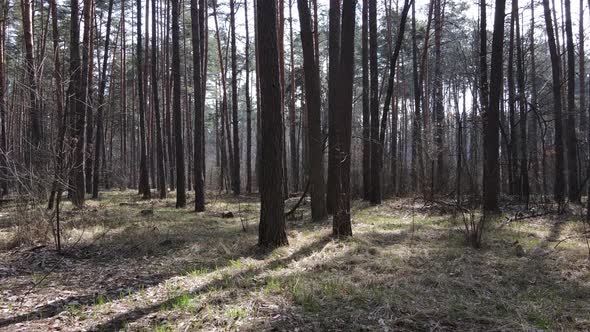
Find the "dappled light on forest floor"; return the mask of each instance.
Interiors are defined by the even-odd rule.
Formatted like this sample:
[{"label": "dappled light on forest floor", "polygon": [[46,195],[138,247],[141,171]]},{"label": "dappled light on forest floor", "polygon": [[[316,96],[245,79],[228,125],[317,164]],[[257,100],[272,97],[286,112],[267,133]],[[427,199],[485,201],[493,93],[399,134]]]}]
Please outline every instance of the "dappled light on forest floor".
[{"label": "dappled light on forest floor", "polygon": [[[140,201],[134,192],[105,192],[100,200],[92,201],[80,212],[64,207],[64,254],[57,255],[50,242],[11,246],[10,206],[2,211],[3,236],[0,257],[0,330],[10,331],[147,330],[167,331],[218,330],[396,330],[590,330],[590,270],[584,241],[573,235],[580,231],[581,223],[573,217],[545,216],[500,227],[491,224],[484,235],[484,247],[478,251],[465,245],[461,221],[451,215],[431,212],[420,203],[402,199],[374,207],[359,201],[353,202],[353,237],[345,240],[331,240],[331,223],[311,224],[307,203],[303,208],[304,214],[287,222],[290,246],[264,253],[256,247],[258,203],[254,197],[213,196],[203,213],[174,208],[174,197],[161,201]],[[234,218],[222,218],[224,211],[232,211]],[[515,252],[515,246],[522,247],[522,255]]]}]

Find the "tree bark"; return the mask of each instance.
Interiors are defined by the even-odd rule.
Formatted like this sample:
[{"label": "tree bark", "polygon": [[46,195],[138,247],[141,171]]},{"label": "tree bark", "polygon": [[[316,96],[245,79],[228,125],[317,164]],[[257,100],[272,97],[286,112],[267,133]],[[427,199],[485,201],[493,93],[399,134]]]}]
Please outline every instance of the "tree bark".
[{"label": "tree bark", "polygon": [[524,56],[522,46],[520,27],[520,21],[518,13],[518,0],[513,0],[516,8],[515,23],[515,29],[516,55],[517,59],[516,63],[517,67],[517,83],[518,93],[517,98],[519,105],[520,152],[520,169],[520,175],[518,192],[520,197],[528,207],[529,195],[528,162],[527,126],[527,103],[525,87]]},{"label": "tree bark", "polygon": [[238,102],[237,79],[236,41],[235,22],[235,0],[230,0],[230,15],[231,37],[231,77],[232,99],[232,119],[233,141],[233,152],[232,183],[233,195],[239,195],[241,190],[240,171],[240,154],[238,118]]},{"label": "tree bark", "polygon": [[204,186],[205,186],[203,166],[203,160],[205,156],[203,154],[203,131],[205,130],[204,119],[204,112],[201,93],[202,89],[201,84],[205,83],[201,76],[202,75],[201,66],[202,62],[201,57],[201,47],[200,20],[198,8],[198,0],[191,0],[191,17],[193,56],[193,82],[194,104],[195,108],[194,113],[194,172],[195,212],[201,212],[205,210],[205,193]]},{"label": "tree bark", "polygon": [[554,137],[555,155],[555,172],[554,195],[554,200],[560,205],[564,203],[565,193],[564,170],[564,154],[563,139],[562,116],[562,105],[561,82],[560,64],[558,50],[556,45],[553,24],[551,16],[551,11],[549,5],[549,0],[543,0],[545,23],[551,60],[552,74],[553,109],[555,133]]},{"label": "tree bark", "polygon": [[166,198],[167,194],[165,161],[166,157],[162,126],[160,100],[159,96],[158,83],[159,76],[158,69],[158,62],[157,55],[158,51],[157,40],[157,19],[156,0],[153,0],[152,5],[152,30],[151,69],[152,89],[154,108],[156,139],[156,153],[157,175],[157,185],[160,199]]},{"label": "tree bark", "polygon": [[[395,77],[397,60],[400,53],[403,40],[408,13],[414,0],[405,0],[401,15],[397,38],[394,50],[390,58],[390,68],[385,99],[381,122],[381,127],[379,137],[379,147],[385,147],[385,138],[387,119],[391,101],[393,96],[394,81]],[[371,152],[378,154],[378,172],[382,172],[383,162],[383,149],[381,148]],[[392,127],[392,135],[397,135],[396,128]],[[393,180],[394,193],[395,191],[395,177]],[[396,138],[393,138],[394,145],[397,144]],[[394,119],[395,126],[397,127],[397,121]],[[392,158],[396,158],[396,155],[392,155]]]},{"label": "tree bark", "polygon": [[143,53],[141,27],[141,0],[137,0],[137,76],[139,116],[140,143],[139,186],[139,193],[143,199],[149,199],[151,195],[149,180],[149,171],[147,163],[146,131],[145,108],[146,108],[144,96],[143,65]]},{"label": "tree bark", "polygon": [[85,144],[85,126],[86,122],[85,109],[85,93],[82,89],[82,81],[79,44],[79,7],[78,0],[70,0],[71,15],[70,24],[70,81],[68,92],[69,100],[68,108],[72,116],[71,123],[73,127],[72,136],[72,140],[74,147],[71,169],[70,186],[72,202],[77,208],[83,207],[85,198],[84,158]]},{"label": "tree bark", "polygon": [[336,126],[336,154],[338,182],[336,186],[337,190],[336,208],[333,220],[333,237],[340,237],[352,236],[351,220],[350,213],[350,177],[351,155],[352,111],[353,83],[354,73],[354,45],[355,23],[355,0],[344,0],[342,8],[342,21],[340,51],[340,65],[338,91],[340,96],[337,100],[337,105],[336,112],[338,122]]},{"label": "tree bark", "polygon": [[483,186],[483,208],[486,213],[499,211],[498,199],[499,183],[499,112],[500,100],[502,93],[504,32],[505,0],[497,0],[496,5],[494,19],[494,27],[492,45],[489,105],[484,115],[484,163]]},{"label": "tree bark", "polygon": [[327,217],[325,187],[323,172],[323,142],[321,130],[321,101],[318,63],[315,62],[314,52],[313,35],[311,29],[310,11],[306,0],[298,0],[299,17],[301,28],[301,36],[304,59],[305,95],[309,125],[308,135],[310,164],[310,172],[311,200],[312,220],[316,222],[323,220]]},{"label": "tree bark", "polygon": [[107,66],[109,54],[110,37],[112,14],[114,0],[109,0],[105,41],[105,51],[103,55],[103,62],[101,72],[99,91],[99,97],[96,124],[96,133],[94,153],[92,192],[92,197],[97,200],[98,196],[100,183],[100,160],[101,150],[104,143],[103,132],[103,112],[105,100],[104,96],[106,87]]},{"label": "tree bark", "polygon": [[[245,63],[246,77],[245,88],[246,110],[247,119],[246,124],[246,193],[252,193],[252,165],[251,161],[252,151],[252,110],[250,94],[250,40],[248,18],[248,0],[244,0],[245,30],[246,35],[245,48]],[[291,38],[292,36],[292,29],[291,31]]]},{"label": "tree bark", "polygon": [[572,28],[571,9],[570,0],[564,0],[565,12],[566,45],[567,53],[567,108],[566,125],[570,130],[566,130],[567,154],[568,176],[568,186],[569,184],[568,196],[570,201],[576,203],[580,203],[581,199],[581,194],[579,182],[578,159],[578,150],[576,132],[576,117],[575,92],[575,87],[576,83],[575,78],[575,53],[574,40]]},{"label": "tree bark", "polygon": [[424,165],[422,149],[422,119],[420,107],[421,93],[420,84],[418,76],[418,66],[416,32],[415,1],[413,1],[412,6],[412,50],[413,72],[414,106],[415,110],[414,114],[414,118],[412,122],[412,132],[413,146],[411,166],[412,189],[416,192],[418,192],[423,189],[424,169]]},{"label": "tree bark", "polygon": [[362,56],[362,140],[362,164],[363,186],[363,199],[369,201],[371,196],[371,141],[370,106],[371,94],[369,79],[369,48],[368,41],[369,37],[368,6],[368,0],[363,0],[362,17],[362,36],[361,40]]},{"label": "tree bark", "polygon": [[31,0],[21,0],[21,9],[23,34],[25,49],[25,63],[27,91],[29,92],[28,107],[30,116],[30,139],[32,151],[31,152],[31,161],[35,164],[39,164],[38,154],[35,150],[39,148],[42,140],[41,114],[38,108],[37,87],[37,81],[35,64],[33,48],[34,48],[33,31],[33,16]]},{"label": "tree bark", "polygon": [[259,50],[258,54],[260,77],[261,115],[260,120],[261,138],[260,151],[263,162],[260,166],[261,177],[259,178],[261,202],[258,245],[265,248],[271,248],[288,244],[286,232],[284,211],[283,188],[282,143],[282,118],[279,80],[279,68],[276,27],[276,0],[257,0],[257,33]]},{"label": "tree bark", "polygon": [[369,0],[369,49],[371,101],[370,102],[371,146],[371,193],[370,202],[373,204],[381,204],[381,182],[380,161],[379,161],[381,154],[377,151],[383,147],[379,147],[379,105],[378,80],[377,43],[377,27],[376,0]]},{"label": "tree bark", "polygon": [[[531,151],[530,151],[532,171],[533,173],[532,178],[535,185],[533,188],[533,192],[538,192],[541,184],[542,184],[542,194],[546,193],[544,171],[543,174],[543,178],[539,182],[539,160],[538,156],[539,152],[538,147],[538,120],[540,116],[538,108],[537,73],[536,75],[535,44],[534,29],[530,29],[530,65],[531,71],[530,75],[531,87],[531,106],[533,109],[533,117],[529,123],[529,138]],[[535,5],[534,0],[531,0],[531,26],[535,26],[535,14],[534,9]]]},{"label": "tree bark", "polygon": [[184,157],[184,150],[182,130],[181,102],[180,61],[180,44],[179,40],[180,36],[179,21],[179,0],[172,0],[172,68],[173,90],[173,115],[175,144],[176,166],[176,208],[184,208],[186,205],[185,170]]},{"label": "tree bark", "polygon": [[336,159],[335,143],[336,117],[336,100],[339,96],[336,95],[336,87],[338,74],[340,50],[340,38],[341,0],[330,0],[329,17],[329,43],[328,47],[329,57],[328,90],[328,147],[328,168],[327,191],[326,207],[329,214],[334,214],[335,210],[337,197],[336,194],[337,190],[336,185],[337,170],[335,165]]},{"label": "tree bark", "polygon": [[435,192],[442,190],[445,184],[446,178],[444,160],[444,136],[445,132],[443,90],[441,43],[442,43],[443,21],[443,10],[441,0],[435,0],[434,17],[435,30],[434,51],[435,55],[434,74],[434,94],[435,108],[434,113],[436,126],[434,139],[436,146],[436,180],[432,183],[436,183],[436,187],[431,189]]},{"label": "tree bark", "polygon": [[[6,75],[5,70],[6,64],[5,51],[6,31],[8,7],[6,0],[0,0],[0,13],[1,17],[0,26],[0,151],[2,155],[0,155],[0,198],[8,194],[8,187],[7,170],[6,172],[8,147],[6,127],[7,118],[6,113]],[[58,111],[63,108],[62,102],[63,92],[60,96],[58,93]],[[58,91],[62,90],[61,83],[57,87]],[[51,4],[53,9],[55,6],[55,0],[53,0]],[[56,63],[59,63],[59,57],[56,57]],[[56,24],[55,18],[54,20],[53,24]],[[59,64],[55,67],[59,68]]]}]

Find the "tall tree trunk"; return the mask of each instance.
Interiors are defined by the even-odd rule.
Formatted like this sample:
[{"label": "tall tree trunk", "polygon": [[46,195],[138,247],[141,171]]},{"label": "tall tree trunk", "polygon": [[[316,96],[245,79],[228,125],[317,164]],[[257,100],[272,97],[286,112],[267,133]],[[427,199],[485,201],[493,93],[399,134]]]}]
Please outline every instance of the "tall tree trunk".
[{"label": "tall tree trunk", "polygon": [[445,130],[444,125],[444,112],[442,66],[441,48],[443,27],[443,10],[441,0],[435,0],[434,16],[435,30],[434,53],[435,51],[434,86],[435,112],[434,110],[436,127],[435,131],[436,155],[436,163],[437,167],[436,172],[436,184],[436,188],[432,188],[433,192],[442,190],[445,183],[446,178],[444,162],[444,136]]},{"label": "tall tree trunk", "polygon": [[564,170],[564,152],[563,139],[562,116],[561,72],[560,71],[560,64],[558,50],[556,45],[553,24],[551,16],[551,10],[549,6],[549,0],[543,0],[544,13],[546,29],[551,60],[552,74],[553,102],[553,109],[555,132],[554,138],[555,154],[555,170],[554,199],[560,205],[564,203],[565,193]]},{"label": "tall tree trunk", "polygon": [[[0,0],[0,13],[1,17],[0,26],[0,153],[0,197],[4,196],[8,194],[8,183],[6,167],[7,165],[7,156],[8,150],[6,126],[7,119],[6,110],[6,89],[5,66],[6,68],[5,50],[6,30],[8,9],[7,0]],[[60,96],[58,93],[58,111],[63,109],[62,101],[63,93]],[[60,83],[56,88],[61,91],[62,88]],[[52,0],[52,8],[55,7],[55,0]],[[55,56],[56,63],[59,63],[59,57]],[[54,24],[56,24],[56,19],[54,19]],[[54,67],[59,68],[59,64]]]},{"label": "tall tree trunk", "polygon": [[193,56],[193,91],[195,99],[194,103],[195,107],[194,134],[194,180],[195,202],[195,212],[201,212],[205,210],[205,193],[204,186],[205,186],[203,165],[203,145],[204,143],[202,134],[205,129],[204,122],[204,112],[201,93],[202,93],[201,84],[203,84],[201,66],[202,62],[201,57],[201,48],[200,19],[197,6],[199,0],[191,0],[191,17]]},{"label": "tall tree trunk", "polygon": [[352,236],[351,220],[350,213],[350,177],[351,155],[352,111],[352,107],[354,68],[354,45],[355,23],[355,0],[344,0],[342,8],[342,24],[340,50],[340,69],[339,73],[337,91],[341,97],[336,99],[337,103],[337,108],[335,109],[337,121],[335,136],[336,140],[336,159],[338,167],[336,173],[338,176],[336,187],[337,204],[333,220],[333,236],[338,237]]},{"label": "tall tree trunk", "polygon": [[110,36],[111,28],[112,12],[114,0],[109,0],[105,41],[105,51],[103,55],[103,62],[101,72],[99,91],[99,97],[96,124],[96,134],[94,152],[92,197],[95,199],[98,198],[100,179],[100,158],[102,147],[104,143],[103,132],[103,112],[105,101],[104,95],[105,93],[107,77],[107,66],[109,54]]},{"label": "tall tree trunk", "polygon": [[[277,42],[279,54],[279,82],[281,86],[281,112],[283,115],[283,124],[285,124],[285,60],[284,37],[284,0],[278,2]],[[285,136],[286,132],[286,127],[284,126],[282,131],[283,137],[282,141],[283,143],[283,148],[282,152],[283,158],[283,195],[284,199],[287,199],[289,194],[288,177],[286,140]]]},{"label": "tall tree trunk", "polygon": [[[231,137],[229,129],[229,119],[227,107],[227,95],[226,72],[222,53],[220,32],[218,22],[216,1],[214,0],[213,5],[213,16],[215,25],[218,57],[220,70],[222,93],[221,112],[221,127],[222,127],[220,140],[224,140],[221,145],[222,153],[222,171],[223,175],[228,175],[227,164],[229,154],[229,166],[231,171],[233,172],[233,157],[231,141]],[[225,152],[229,150],[229,153]]]},{"label": "tall tree trunk", "polygon": [[[54,62],[54,69],[53,73],[55,84],[58,128],[55,168],[54,182],[48,205],[48,209],[52,209],[56,196],[63,192],[63,183],[67,180],[63,178],[64,162],[64,144],[67,125],[63,102],[63,90],[62,71],[59,48],[59,32],[56,0],[50,1],[50,8],[52,19],[52,31]],[[0,113],[2,124],[2,132],[0,139],[4,140],[5,124],[4,85],[5,83],[3,74],[4,58],[4,54],[3,50],[4,44],[4,20],[0,25],[2,36],[0,40],[0,47],[3,49],[0,52],[0,75],[2,75],[0,81]],[[5,141],[2,141],[2,151],[5,151]],[[0,156],[0,162],[5,163],[4,156]],[[2,173],[2,181],[6,181],[4,178],[5,173]],[[4,6],[0,10],[4,15]],[[8,188],[3,188],[3,191]]]},{"label": "tall tree trunk", "polygon": [[[483,206],[485,212],[494,212],[499,210],[498,202],[499,182],[499,113],[500,101],[502,93],[504,36],[505,0],[497,0],[496,5],[494,19],[494,29],[493,33],[490,84],[489,104],[484,117],[484,164],[483,187]],[[485,102],[484,98],[481,103]]]},{"label": "tall tree trunk", "polygon": [[362,17],[362,36],[361,40],[362,46],[362,116],[362,165],[363,187],[363,199],[368,201],[371,197],[371,140],[370,107],[371,93],[369,81],[369,47],[368,42],[369,36],[368,17],[369,7],[368,2],[371,0],[363,0]]},{"label": "tall tree trunk", "polygon": [[567,107],[566,126],[571,129],[566,131],[567,155],[569,195],[568,195],[570,202],[579,203],[581,199],[581,194],[580,190],[578,164],[578,150],[576,132],[576,117],[575,92],[575,87],[576,83],[575,78],[575,53],[574,40],[572,28],[571,12],[571,8],[570,0],[564,0],[565,12],[565,20],[567,59]]},{"label": "tall tree trunk", "polygon": [[412,186],[412,190],[418,192],[423,189],[424,169],[424,165],[422,149],[422,131],[421,127],[422,119],[420,107],[421,93],[420,84],[418,76],[418,68],[416,32],[415,1],[412,4],[412,50],[413,72],[414,106],[415,110],[414,115],[414,119],[412,122],[412,134],[413,144],[411,172]]},{"label": "tall tree trunk", "polygon": [[[86,94],[85,103],[86,125],[86,131],[85,172],[85,190],[87,194],[92,194],[92,175],[93,155],[94,143],[93,145],[94,116],[93,101],[94,77],[94,34],[96,22],[94,13],[95,9],[95,1],[85,3],[84,15],[85,19],[83,38],[82,69],[82,78],[85,85],[84,89]],[[85,9],[88,5],[88,11]]]},{"label": "tall tree trunk", "polygon": [[173,101],[172,93],[173,79],[171,74],[170,55],[171,44],[170,41],[170,22],[171,18],[170,7],[170,1],[166,0],[166,29],[164,45],[165,54],[164,57],[164,76],[165,80],[164,85],[165,90],[164,95],[166,100],[165,107],[165,135],[166,137],[169,172],[169,186],[172,191],[176,190],[176,184],[177,178],[175,175],[176,168],[175,161],[175,143],[172,133],[174,129],[173,119],[174,115],[172,113],[171,109]]},{"label": "tall tree trunk", "polygon": [[321,101],[318,63],[315,62],[314,51],[313,36],[311,26],[310,11],[306,0],[298,0],[298,6],[301,29],[301,36],[304,59],[305,95],[309,127],[308,134],[310,165],[310,173],[309,177],[310,183],[311,200],[312,220],[317,222],[323,220],[327,217],[325,187],[323,172],[323,142],[321,130]]},{"label": "tall tree trunk", "polygon": [[79,7],[78,0],[70,0],[71,15],[70,24],[70,82],[68,90],[69,102],[68,108],[73,117],[71,122],[73,126],[72,139],[74,143],[73,162],[71,169],[71,192],[72,202],[76,207],[80,208],[84,206],[85,194],[84,160],[85,144],[85,126],[86,122],[85,109],[85,92],[83,88],[79,48]]},{"label": "tall tree trunk", "polygon": [[175,143],[176,167],[176,208],[184,208],[186,205],[186,179],[184,157],[184,150],[182,130],[181,100],[180,63],[180,49],[179,6],[179,0],[172,0],[172,68],[173,92],[172,101]]},{"label": "tall tree trunk", "polygon": [[[579,48],[579,92],[580,118],[580,138],[582,145],[580,149],[581,153],[580,160],[587,161],[590,156],[587,152],[587,145],[590,143],[587,139],[589,129],[588,116],[585,111],[586,99],[586,82],[585,57],[584,26],[584,12],[582,9],[584,6],[583,0],[580,0],[579,5],[579,24],[578,22],[579,32],[578,40]],[[580,189],[580,193],[584,192],[585,183],[582,183],[582,187]],[[579,173],[583,173],[581,169]]]},{"label": "tall tree trunk", "polygon": [[[538,124],[540,117],[537,100],[538,100],[536,67],[535,52],[535,46],[534,29],[530,28],[530,66],[531,74],[530,72],[531,90],[531,108],[533,109],[532,118],[529,124],[529,138],[531,151],[530,151],[532,171],[533,173],[532,177],[534,185],[533,192],[538,192],[538,191],[542,183],[542,192],[545,196],[545,182],[544,171],[543,174],[543,178],[539,182],[539,174],[540,176],[539,167],[538,134]],[[535,5],[534,0],[531,0],[531,27],[535,27],[535,14],[534,9]]]},{"label": "tall tree trunk", "polygon": [[160,109],[160,102],[158,86],[158,63],[157,54],[158,50],[157,41],[157,18],[156,0],[152,0],[152,33],[151,66],[151,79],[154,111],[156,131],[156,153],[157,175],[157,185],[160,199],[164,199],[167,195],[165,162],[165,153],[162,129],[162,125]]},{"label": "tall tree trunk", "polygon": [[370,113],[371,135],[371,195],[370,200],[372,204],[381,204],[381,183],[380,160],[381,153],[376,152],[383,147],[379,147],[379,104],[378,81],[378,71],[379,71],[377,59],[377,27],[376,0],[369,0],[369,50],[371,99],[370,104],[371,109]]},{"label": "tall tree trunk", "polygon": [[515,14],[516,52],[517,77],[519,112],[520,146],[520,175],[518,192],[520,197],[528,207],[529,195],[528,162],[527,133],[527,103],[525,87],[524,57],[522,45],[520,26],[520,21],[518,13],[518,0],[513,0],[514,2],[513,6],[516,7],[517,16]]},{"label": "tall tree trunk", "polygon": [[147,163],[146,131],[145,108],[146,108],[144,96],[143,65],[143,53],[141,27],[141,0],[137,0],[137,62],[138,92],[139,114],[140,145],[139,184],[139,194],[145,199],[149,199],[151,195],[149,180],[149,171]]},{"label": "tall tree trunk", "polygon": [[[378,143],[380,147],[385,147],[385,138],[387,119],[391,101],[393,96],[393,92],[397,60],[400,53],[403,40],[408,13],[414,0],[405,0],[401,15],[400,24],[398,31],[395,47],[390,59],[390,68],[385,99],[381,122],[381,126]],[[382,172],[383,162],[383,148],[380,148],[371,152],[378,154],[378,172]],[[392,135],[397,135],[396,128],[392,127]],[[396,127],[397,127],[397,120],[393,120]],[[394,186],[394,193],[395,191],[395,179],[393,179]],[[397,145],[396,138],[393,144]],[[396,154],[391,157],[396,159]],[[398,151],[394,151],[395,154]]]},{"label": "tall tree trunk", "polygon": [[298,191],[300,186],[299,181],[299,147],[296,138],[296,121],[295,104],[296,98],[295,73],[294,54],[293,31],[293,21],[292,10],[293,0],[289,0],[289,26],[290,34],[289,38],[290,44],[290,86],[291,90],[290,93],[289,116],[290,127],[289,131],[290,147],[290,156],[292,183],[294,192]]},{"label": "tall tree trunk", "polygon": [[285,222],[283,192],[282,141],[282,116],[280,94],[278,82],[279,78],[279,68],[276,27],[277,23],[276,16],[276,0],[257,0],[257,33],[259,50],[258,54],[260,77],[261,115],[260,120],[261,138],[260,151],[263,162],[260,166],[260,176],[259,180],[261,199],[259,234],[258,244],[262,247],[271,248],[288,244]]},{"label": "tall tree trunk", "polygon": [[514,55],[516,46],[515,43],[515,24],[518,14],[518,7],[517,0],[513,0],[512,3],[512,7],[510,23],[508,65],[507,72],[508,94],[509,126],[509,138],[507,146],[509,150],[507,154],[508,160],[509,184],[509,192],[512,196],[516,194],[520,186],[518,176],[518,163],[519,137],[517,133],[516,104],[516,90],[514,76]]},{"label": "tall tree trunk", "polygon": [[[127,91],[126,51],[126,31],[125,24],[122,24],[121,52],[120,56],[121,60],[121,119],[122,123],[120,137],[121,135],[121,153],[123,165],[123,170],[126,182],[126,187],[129,183],[128,155],[127,143],[128,133],[128,125],[127,102]],[[121,0],[121,16],[125,18],[125,0]]]},{"label": "tall tree trunk", "polygon": [[27,91],[29,92],[28,106],[29,110],[30,128],[30,135],[31,153],[28,159],[36,165],[40,162],[38,154],[35,150],[39,148],[42,141],[42,135],[41,116],[38,103],[37,92],[37,80],[34,56],[33,17],[32,5],[31,0],[21,0],[21,9],[23,34],[25,49],[25,63]]},{"label": "tall tree trunk", "polygon": [[336,196],[337,190],[336,185],[337,181],[337,169],[335,164],[336,160],[335,142],[336,118],[336,100],[339,96],[336,95],[336,89],[339,65],[340,47],[340,38],[341,0],[330,0],[329,17],[329,43],[328,47],[329,57],[328,90],[328,159],[328,170],[326,207],[329,214],[334,214],[338,197]]},{"label": "tall tree trunk", "polygon": [[[209,39],[208,30],[208,9],[207,11],[208,1],[204,0],[199,0],[199,27],[200,37],[201,71],[201,98],[203,114],[203,121],[205,121],[204,117],[206,109],[207,78],[208,72],[207,68],[208,66],[208,37]],[[201,133],[202,135],[202,164],[202,172],[205,186],[206,182],[206,131],[203,129]]]},{"label": "tall tree trunk", "polygon": [[233,152],[232,183],[233,195],[239,195],[241,190],[240,171],[240,155],[238,117],[238,108],[237,73],[236,47],[235,16],[235,0],[230,0],[230,13],[231,37],[231,77],[232,99],[232,118],[233,140]]},{"label": "tall tree trunk", "polygon": [[[252,193],[252,167],[251,163],[252,149],[252,110],[250,94],[250,42],[248,18],[248,0],[244,0],[245,30],[246,34],[245,57],[245,63],[246,77],[245,88],[246,110],[247,119],[246,124],[246,163],[246,193]],[[291,31],[291,38],[292,36],[292,29]]]}]

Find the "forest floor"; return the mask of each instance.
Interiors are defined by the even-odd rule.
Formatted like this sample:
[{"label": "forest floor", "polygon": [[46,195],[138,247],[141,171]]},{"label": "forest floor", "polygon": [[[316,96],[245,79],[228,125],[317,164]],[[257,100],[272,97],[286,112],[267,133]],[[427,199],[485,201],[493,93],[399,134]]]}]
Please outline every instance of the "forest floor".
[{"label": "forest floor", "polygon": [[[58,255],[50,242],[10,245],[15,232],[24,231],[13,225],[19,216],[14,207],[3,207],[0,214],[0,331],[81,331],[144,330],[167,331],[221,330],[338,331],[590,330],[590,266],[586,241],[578,235],[584,231],[584,225],[573,212],[564,216],[548,215],[506,223],[505,216],[489,225],[484,235],[484,247],[476,251],[465,245],[462,219],[454,217],[445,209],[409,199],[386,200],[382,206],[372,207],[361,201],[353,201],[353,237],[346,240],[331,240],[331,222],[316,224],[309,222],[308,203],[294,219],[287,222],[289,246],[264,253],[256,248],[259,202],[251,197],[210,196],[206,212],[197,214],[189,209],[174,209],[174,199],[142,201],[131,191],[102,193],[101,200],[88,200],[86,209],[75,211],[67,204],[63,205],[64,254]],[[231,211],[235,218],[222,218],[223,211]],[[287,205],[294,205],[295,197]],[[515,250],[520,245],[524,251]]]}]

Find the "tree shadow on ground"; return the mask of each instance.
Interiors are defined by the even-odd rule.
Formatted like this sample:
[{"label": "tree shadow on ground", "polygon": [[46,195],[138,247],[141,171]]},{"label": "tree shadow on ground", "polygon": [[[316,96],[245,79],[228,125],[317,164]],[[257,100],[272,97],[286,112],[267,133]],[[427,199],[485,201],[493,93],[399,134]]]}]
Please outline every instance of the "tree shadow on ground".
[{"label": "tree shadow on ground", "polygon": [[[418,248],[409,255],[393,261],[389,254],[367,255],[368,250],[353,250],[336,257],[327,265],[318,263],[318,267],[298,274],[299,282],[309,288],[306,295],[262,319],[254,320],[239,329],[248,331],[274,330],[374,330],[419,331],[515,330],[589,330],[590,324],[587,314],[590,285],[584,281],[584,272],[577,275],[570,274],[577,264],[573,262],[564,262],[564,258],[574,253],[552,251],[544,255],[537,255],[532,251],[524,257],[517,257],[506,238],[519,238],[523,235],[510,230],[503,230],[499,238],[492,234],[485,249],[475,250],[465,246],[460,233],[430,239],[438,242],[428,248]],[[404,240],[388,235],[388,242],[378,241],[379,249]],[[545,240],[556,239],[562,226],[556,226]],[[284,276],[285,284],[291,276]],[[381,267],[376,274],[375,265]],[[367,238],[377,235],[371,232]]]},{"label": "tree shadow on ground", "polygon": [[[3,286],[11,285],[5,289],[19,298],[11,304],[10,312],[18,312],[23,302],[42,290],[48,279],[55,282],[53,286],[59,299],[62,290],[70,292],[75,291],[80,293],[37,306],[31,311],[17,315],[0,318],[0,328],[23,322],[49,318],[58,314],[73,302],[77,305],[94,305],[99,297],[106,300],[127,297],[135,293],[140,289],[154,286],[189,269],[198,269],[210,271],[228,266],[232,259],[255,256],[257,252],[252,245],[235,246],[236,250],[229,253],[215,246],[223,239],[226,243],[255,243],[253,232],[243,233],[238,221],[215,220],[207,224],[206,231],[203,223],[196,225],[200,220],[196,217],[189,220],[159,222],[153,219],[151,227],[139,226],[149,230],[160,227],[163,231],[147,231],[141,238],[130,240],[135,234],[124,232],[116,232],[90,244],[72,246],[61,254],[45,247],[42,254],[25,250],[15,251],[6,266],[23,266],[2,277]],[[209,256],[199,257],[186,252],[196,246],[202,252],[210,252]],[[195,212],[182,210],[179,214],[187,215]],[[138,225],[132,224],[128,228],[132,228]],[[139,210],[143,206],[133,207]],[[34,278],[42,278],[39,282]],[[47,302],[41,298],[39,302]]]},{"label": "tree shadow on ground", "polygon": [[[222,278],[217,278],[186,292],[184,292],[180,295],[146,306],[137,308],[108,319],[107,321],[92,327],[91,331],[108,331],[122,329],[128,324],[138,320],[143,317],[162,308],[173,306],[178,300],[184,296],[194,297],[207,291],[212,288],[222,288],[226,285],[226,281]],[[247,275],[252,276],[258,275],[277,265],[287,266],[292,262],[302,259],[321,249],[333,239],[324,236],[311,244],[301,248],[295,252],[284,258],[275,259],[258,267],[246,269],[229,275],[232,279],[243,277]],[[264,254],[258,253],[257,259],[264,259]]]}]

